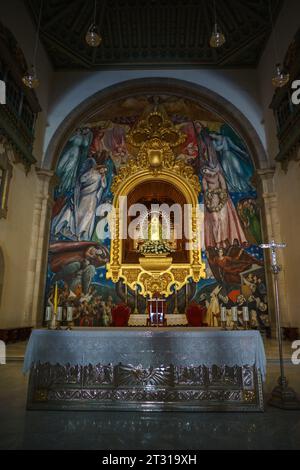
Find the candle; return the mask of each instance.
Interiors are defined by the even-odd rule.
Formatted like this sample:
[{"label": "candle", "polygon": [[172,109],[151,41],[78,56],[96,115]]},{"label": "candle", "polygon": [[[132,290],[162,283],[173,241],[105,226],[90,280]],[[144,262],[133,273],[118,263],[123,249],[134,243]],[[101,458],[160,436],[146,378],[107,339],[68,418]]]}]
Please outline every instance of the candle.
[{"label": "candle", "polygon": [[187,283],[185,287],[185,303],[186,311],[188,307],[189,293],[188,288],[189,290],[189,284]]},{"label": "candle", "polygon": [[226,307],[222,306],[221,309],[221,320],[222,322],[226,322],[227,320],[227,312]]},{"label": "candle", "polygon": [[232,320],[235,322],[239,321],[238,320],[238,313],[237,306],[233,306],[232,308],[231,306]]},{"label": "candle", "polygon": [[68,306],[67,309],[67,320],[68,322],[72,322],[73,320],[73,307]]},{"label": "candle", "polygon": [[45,317],[45,321],[47,321],[47,322],[51,321],[52,314],[52,310],[51,306],[47,306],[46,309]]},{"label": "candle", "polygon": [[56,282],[55,286],[54,299],[53,303],[54,307],[54,314],[57,314],[58,302],[58,286]]},{"label": "candle", "polygon": [[249,320],[249,310],[247,306],[245,306],[242,308],[243,314],[243,321],[248,322]]},{"label": "candle", "polygon": [[59,306],[58,308],[57,306],[57,321],[61,322],[63,319],[63,307]]}]

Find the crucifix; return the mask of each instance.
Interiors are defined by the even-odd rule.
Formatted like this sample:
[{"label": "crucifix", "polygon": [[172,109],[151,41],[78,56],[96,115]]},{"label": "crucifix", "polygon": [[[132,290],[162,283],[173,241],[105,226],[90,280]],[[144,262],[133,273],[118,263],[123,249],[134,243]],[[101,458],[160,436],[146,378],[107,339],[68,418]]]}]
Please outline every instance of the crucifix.
[{"label": "crucifix", "polygon": [[281,269],[277,262],[277,254],[276,249],[281,248],[286,248],[286,244],[284,243],[276,243],[275,240],[270,240],[272,241],[268,244],[262,244],[261,243],[260,248],[265,249],[270,249],[271,251],[271,268],[272,272],[274,275],[279,273]]},{"label": "crucifix", "polygon": [[278,385],[273,389],[269,403],[272,406],[285,409],[299,409],[300,403],[297,398],[296,394],[292,388],[288,386],[288,382],[285,376],[284,369],[282,342],[281,320],[280,315],[279,295],[278,284],[278,275],[281,270],[281,268],[277,260],[277,250],[286,247],[286,243],[276,243],[275,240],[271,240],[271,242],[266,244],[261,244],[259,248],[266,249],[270,249],[271,253],[271,271],[273,275],[274,282],[275,304],[276,323],[279,352],[280,368],[280,376],[278,380]]}]

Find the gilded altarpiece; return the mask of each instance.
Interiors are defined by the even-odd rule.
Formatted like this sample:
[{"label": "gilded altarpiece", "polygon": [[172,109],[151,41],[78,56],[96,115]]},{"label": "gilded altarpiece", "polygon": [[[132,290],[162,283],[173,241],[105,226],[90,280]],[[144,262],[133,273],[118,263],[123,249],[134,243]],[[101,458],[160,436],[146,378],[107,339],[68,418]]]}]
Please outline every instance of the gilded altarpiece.
[{"label": "gilded altarpiece", "polygon": [[[165,114],[156,106],[154,111],[139,122],[129,133],[127,137],[128,143],[139,150],[137,156],[130,158],[113,181],[112,188],[114,195],[111,222],[111,230],[112,236],[110,261],[108,268],[107,277],[116,282],[121,278],[133,290],[139,288],[140,295],[152,297],[155,293],[166,297],[173,294],[172,286],[179,290],[191,279],[197,283],[205,274],[205,266],[201,259],[200,233],[201,229],[198,214],[198,199],[200,191],[200,183],[192,167],[180,161],[176,161],[173,149],[184,143],[186,139],[186,135],[175,127]],[[121,235],[127,222],[127,211],[120,209],[120,198],[125,198],[138,186],[142,186],[150,182],[154,182],[161,185],[168,184],[172,186],[184,195],[186,205],[190,206],[191,218],[188,230],[187,242],[191,248],[188,252],[188,258],[185,263],[174,263],[172,256],[168,256],[151,254],[139,257],[138,263],[124,263],[123,249],[124,245]],[[155,190],[154,194],[159,201],[159,195]]]}]

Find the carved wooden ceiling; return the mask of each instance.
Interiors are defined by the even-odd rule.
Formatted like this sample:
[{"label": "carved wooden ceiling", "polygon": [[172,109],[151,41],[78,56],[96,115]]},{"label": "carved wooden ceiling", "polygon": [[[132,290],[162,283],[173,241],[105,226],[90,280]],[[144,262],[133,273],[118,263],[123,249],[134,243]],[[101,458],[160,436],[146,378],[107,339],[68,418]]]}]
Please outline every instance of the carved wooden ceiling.
[{"label": "carved wooden ceiling", "polygon": [[[224,46],[217,50],[210,48],[209,41],[213,24],[213,0],[98,0],[97,22],[103,37],[103,44],[94,50],[85,44],[84,37],[93,17],[94,0],[48,0],[44,2],[41,27],[41,39],[56,69],[95,69],[121,67],[178,67],[201,66],[229,68],[236,67],[256,67],[271,31],[269,4],[268,0],[216,0],[218,20],[221,30],[225,33],[227,40]],[[40,0],[23,0],[28,8],[36,24],[37,22]],[[284,0],[271,0],[274,22],[279,12]]]}]

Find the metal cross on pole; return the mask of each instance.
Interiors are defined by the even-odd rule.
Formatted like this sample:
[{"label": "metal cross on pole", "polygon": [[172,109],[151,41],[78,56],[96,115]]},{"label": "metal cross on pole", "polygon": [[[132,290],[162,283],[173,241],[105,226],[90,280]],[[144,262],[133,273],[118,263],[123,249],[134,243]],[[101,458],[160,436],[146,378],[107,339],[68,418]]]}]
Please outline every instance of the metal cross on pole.
[{"label": "metal cross on pole", "polygon": [[288,382],[285,376],[282,345],[282,336],[280,312],[278,282],[278,275],[281,270],[281,268],[277,261],[277,249],[286,247],[286,243],[276,243],[275,240],[271,240],[271,242],[267,244],[262,244],[259,246],[263,249],[271,249],[271,272],[273,272],[275,300],[275,307],[276,321],[280,366],[280,376],[278,380],[278,385],[273,389],[269,403],[272,406],[285,409],[299,409],[300,403],[297,398],[296,394],[292,388],[288,386]]}]

